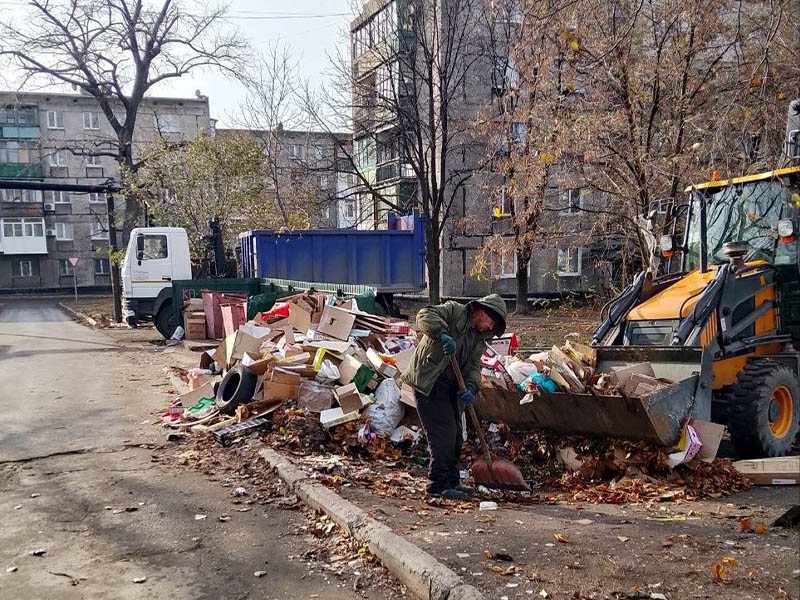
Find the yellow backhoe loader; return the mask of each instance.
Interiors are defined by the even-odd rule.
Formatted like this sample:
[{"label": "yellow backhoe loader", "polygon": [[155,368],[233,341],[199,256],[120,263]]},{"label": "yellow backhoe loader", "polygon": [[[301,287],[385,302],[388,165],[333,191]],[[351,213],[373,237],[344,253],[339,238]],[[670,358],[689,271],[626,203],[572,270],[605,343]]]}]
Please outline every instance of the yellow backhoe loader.
[{"label": "yellow backhoe loader", "polygon": [[726,424],[737,453],[743,458],[782,456],[789,452],[800,427],[800,222],[800,99],[790,105],[785,165],[794,165],[756,175],[709,182],[688,187],[688,203],[676,209],[685,233],[682,242],[665,235],[659,243],[663,256],[681,255],[681,271],[656,278],[641,272],[627,289],[604,308],[602,322],[592,337],[597,351],[597,370],[604,372],[649,361],[656,376],[676,382],[645,397],[604,396],[589,388],[585,394],[546,393],[527,404],[485,401],[477,406],[484,417],[499,419],[511,425],[541,427],[572,434],[586,433],[675,445],[689,417]]}]

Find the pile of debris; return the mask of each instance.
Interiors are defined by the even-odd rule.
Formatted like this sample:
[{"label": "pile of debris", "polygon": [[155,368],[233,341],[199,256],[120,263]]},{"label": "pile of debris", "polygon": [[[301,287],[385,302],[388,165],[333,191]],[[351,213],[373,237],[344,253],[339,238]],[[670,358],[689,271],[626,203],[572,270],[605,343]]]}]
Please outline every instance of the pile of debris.
[{"label": "pile of debris", "polygon": [[[416,334],[407,321],[371,314],[359,309],[358,300],[308,292],[284,298],[246,323],[236,321],[246,310],[239,298],[226,300],[222,330],[233,329],[219,345],[202,353],[199,366],[187,372],[191,390],[165,408],[161,419],[168,428],[190,432],[228,447],[249,432],[260,431],[263,442],[312,462],[336,457],[336,463],[311,465],[332,487],[346,481],[367,485],[382,495],[400,496],[422,490],[422,468],[426,461],[413,391],[400,383],[400,377],[409,364],[416,345]],[[488,436],[494,452],[517,463],[527,478],[562,491],[553,497],[576,502],[624,502],[677,501],[699,497],[717,497],[748,488],[748,481],[727,461],[714,460],[723,427],[700,421],[686,423],[680,445],[673,449],[608,439],[568,437],[542,431],[516,435],[500,422],[490,424]],[[596,350],[568,336],[564,344],[523,358],[514,355],[517,339],[512,332],[490,342],[481,360],[484,385],[518,391],[514,402],[525,404],[543,394],[570,393],[642,396],[672,382],[656,378],[648,364],[599,374]],[[368,465],[385,467],[380,478]],[[188,301],[187,312],[198,309],[197,301]],[[405,484],[389,475],[393,471]]]},{"label": "pile of debris", "polygon": [[643,397],[673,384],[671,380],[656,377],[648,362],[634,367],[601,373],[597,371],[597,350],[575,340],[573,336],[568,336],[562,346],[553,346],[550,350],[533,353],[525,359],[492,350],[482,360],[482,373],[490,384],[500,389],[508,390],[517,388],[526,393],[520,404],[530,403],[543,393],[568,393],[630,397]]},{"label": "pile of debris", "polygon": [[[399,378],[411,358],[416,343],[415,335],[407,321],[374,315],[360,310],[356,299],[345,300],[333,295],[307,292],[284,298],[265,313],[260,313],[245,324],[230,320],[230,305],[224,305],[224,329],[234,328],[218,346],[203,353],[198,367],[187,372],[191,390],[166,407],[162,420],[170,427],[209,435],[225,446],[246,433],[269,428],[280,434],[280,443],[295,450],[329,448],[352,452],[356,450],[373,457],[397,457],[402,452],[397,449],[418,442],[420,429],[415,411],[405,411],[405,406],[415,407],[413,391],[402,387]],[[195,311],[198,321],[197,300],[189,300],[184,308],[188,320]],[[242,306],[239,315],[247,311]]]}]

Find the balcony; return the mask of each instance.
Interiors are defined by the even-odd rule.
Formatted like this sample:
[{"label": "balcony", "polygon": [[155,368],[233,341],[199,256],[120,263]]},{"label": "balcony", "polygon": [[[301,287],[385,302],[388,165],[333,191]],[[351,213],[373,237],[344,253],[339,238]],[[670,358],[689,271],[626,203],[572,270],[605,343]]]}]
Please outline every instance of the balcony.
[{"label": "balcony", "polygon": [[406,163],[401,163],[399,159],[379,165],[376,172],[376,183],[383,183],[397,179],[416,179],[412,166]]},{"label": "balcony", "polygon": [[0,139],[13,139],[17,140],[26,139],[36,139],[40,138],[40,128],[37,126],[28,126],[4,125],[0,127]]},{"label": "balcony", "polygon": [[44,176],[41,163],[0,163],[0,179],[40,179]]},{"label": "balcony", "polygon": [[47,243],[45,235],[45,226],[43,218],[4,218],[0,220],[2,236],[0,240],[0,252],[7,255],[14,254],[47,254]]}]

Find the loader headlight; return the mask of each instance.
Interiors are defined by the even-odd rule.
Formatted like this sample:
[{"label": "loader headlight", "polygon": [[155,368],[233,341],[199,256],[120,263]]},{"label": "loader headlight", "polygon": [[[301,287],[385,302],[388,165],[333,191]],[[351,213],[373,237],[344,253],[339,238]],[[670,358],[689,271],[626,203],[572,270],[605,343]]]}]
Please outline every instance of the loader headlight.
[{"label": "loader headlight", "polygon": [[778,221],[777,226],[777,231],[779,236],[782,243],[791,243],[795,241],[794,225],[791,219],[783,219]]},{"label": "loader headlight", "polygon": [[659,243],[659,247],[661,252],[662,257],[667,258],[673,256],[675,252],[674,245],[674,241],[673,236],[669,235],[664,235],[660,237]]}]

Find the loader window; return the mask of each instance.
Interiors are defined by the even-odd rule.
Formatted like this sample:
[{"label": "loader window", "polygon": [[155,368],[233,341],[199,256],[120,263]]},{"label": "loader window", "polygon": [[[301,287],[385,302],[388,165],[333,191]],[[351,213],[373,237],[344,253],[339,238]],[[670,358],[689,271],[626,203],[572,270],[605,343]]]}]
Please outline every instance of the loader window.
[{"label": "loader window", "polygon": [[[723,245],[728,242],[744,241],[751,247],[745,261],[762,260],[772,264],[794,264],[797,260],[797,242],[785,244],[779,242],[777,234],[777,222],[781,219],[791,219],[798,223],[798,207],[793,199],[797,197],[796,185],[791,187],[779,181],[758,181],[717,189],[711,189],[706,192],[707,233],[709,264],[722,264],[728,261],[723,252]],[[689,226],[687,268],[692,269],[700,267],[700,238],[699,199],[695,198],[693,206],[693,218]]]}]

